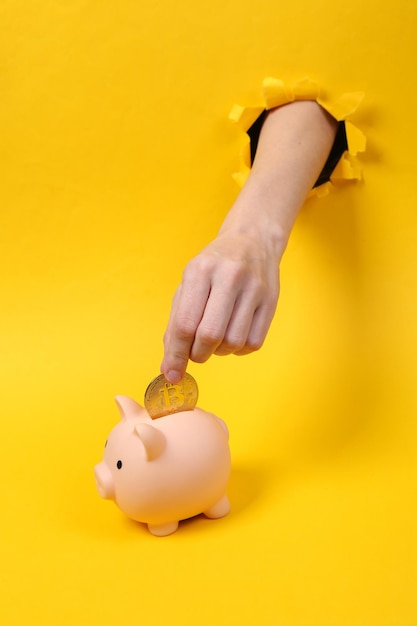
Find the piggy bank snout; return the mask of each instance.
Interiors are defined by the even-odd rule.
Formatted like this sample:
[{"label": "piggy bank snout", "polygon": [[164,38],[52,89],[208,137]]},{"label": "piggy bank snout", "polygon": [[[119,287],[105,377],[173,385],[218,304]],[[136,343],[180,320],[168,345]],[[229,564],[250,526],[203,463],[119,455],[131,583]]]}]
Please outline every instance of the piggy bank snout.
[{"label": "piggy bank snout", "polygon": [[97,465],[95,466],[94,471],[97,489],[101,497],[107,499],[114,499],[114,483],[112,475],[110,470],[106,463],[102,461]]}]

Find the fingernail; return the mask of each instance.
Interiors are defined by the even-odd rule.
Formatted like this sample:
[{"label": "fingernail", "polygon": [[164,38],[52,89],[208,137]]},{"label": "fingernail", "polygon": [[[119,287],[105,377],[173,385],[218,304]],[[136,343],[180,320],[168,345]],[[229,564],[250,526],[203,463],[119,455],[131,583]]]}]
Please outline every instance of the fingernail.
[{"label": "fingernail", "polygon": [[167,380],[171,383],[173,384],[177,383],[181,380],[181,376],[182,377],[180,372],[176,370],[169,370],[167,374],[166,375]]}]

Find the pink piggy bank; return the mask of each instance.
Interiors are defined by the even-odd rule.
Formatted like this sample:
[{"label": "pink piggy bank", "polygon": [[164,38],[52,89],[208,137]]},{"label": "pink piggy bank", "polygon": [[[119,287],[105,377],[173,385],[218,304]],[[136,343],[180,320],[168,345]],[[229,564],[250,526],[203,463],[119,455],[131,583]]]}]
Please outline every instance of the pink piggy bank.
[{"label": "pink piggy bank", "polygon": [[227,428],[223,421],[212,414],[198,408],[169,415],[153,420],[144,408],[128,397],[118,396],[116,400],[122,419],[112,430],[106,443],[103,460],[94,469],[98,491],[103,498],[112,499],[128,517],[147,524],[150,532],[155,535],[162,536],[172,533],[177,529],[179,521],[203,513],[210,518],[218,518],[227,514],[231,508],[225,492],[230,474],[231,461]]}]

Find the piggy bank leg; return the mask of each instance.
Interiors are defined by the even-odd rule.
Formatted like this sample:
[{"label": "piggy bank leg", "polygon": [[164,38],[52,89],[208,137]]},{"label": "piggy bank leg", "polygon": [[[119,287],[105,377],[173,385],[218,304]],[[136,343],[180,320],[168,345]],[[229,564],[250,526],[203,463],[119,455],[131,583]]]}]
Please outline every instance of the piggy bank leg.
[{"label": "piggy bank leg", "polygon": [[148,529],[150,533],[156,536],[166,536],[173,533],[177,530],[179,523],[178,521],[174,522],[169,522],[162,524],[148,524]]},{"label": "piggy bank leg", "polygon": [[230,504],[228,499],[225,494],[215,505],[204,511],[204,514],[209,518],[216,519],[224,516],[228,514],[230,510]]}]

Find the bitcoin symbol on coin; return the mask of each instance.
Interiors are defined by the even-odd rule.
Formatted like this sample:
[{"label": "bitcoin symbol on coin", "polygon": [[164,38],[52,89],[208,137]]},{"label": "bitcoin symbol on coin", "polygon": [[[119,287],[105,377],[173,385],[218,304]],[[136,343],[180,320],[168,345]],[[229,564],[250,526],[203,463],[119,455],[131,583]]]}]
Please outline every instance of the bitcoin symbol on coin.
[{"label": "bitcoin symbol on coin", "polygon": [[169,383],[165,383],[163,387],[160,391],[164,396],[163,400],[166,408],[173,407],[175,411],[180,409],[184,402],[184,394],[182,393],[180,385],[173,385]]},{"label": "bitcoin symbol on coin", "polygon": [[186,373],[178,384],[170,384],[162,374],[153,379],[146,389],[144,401],[145,407],[151,417],[155,419],[174,413],[181,411],[193,410],[196,405],[198,397],[198,388],[195,380],[190,374]]}]

